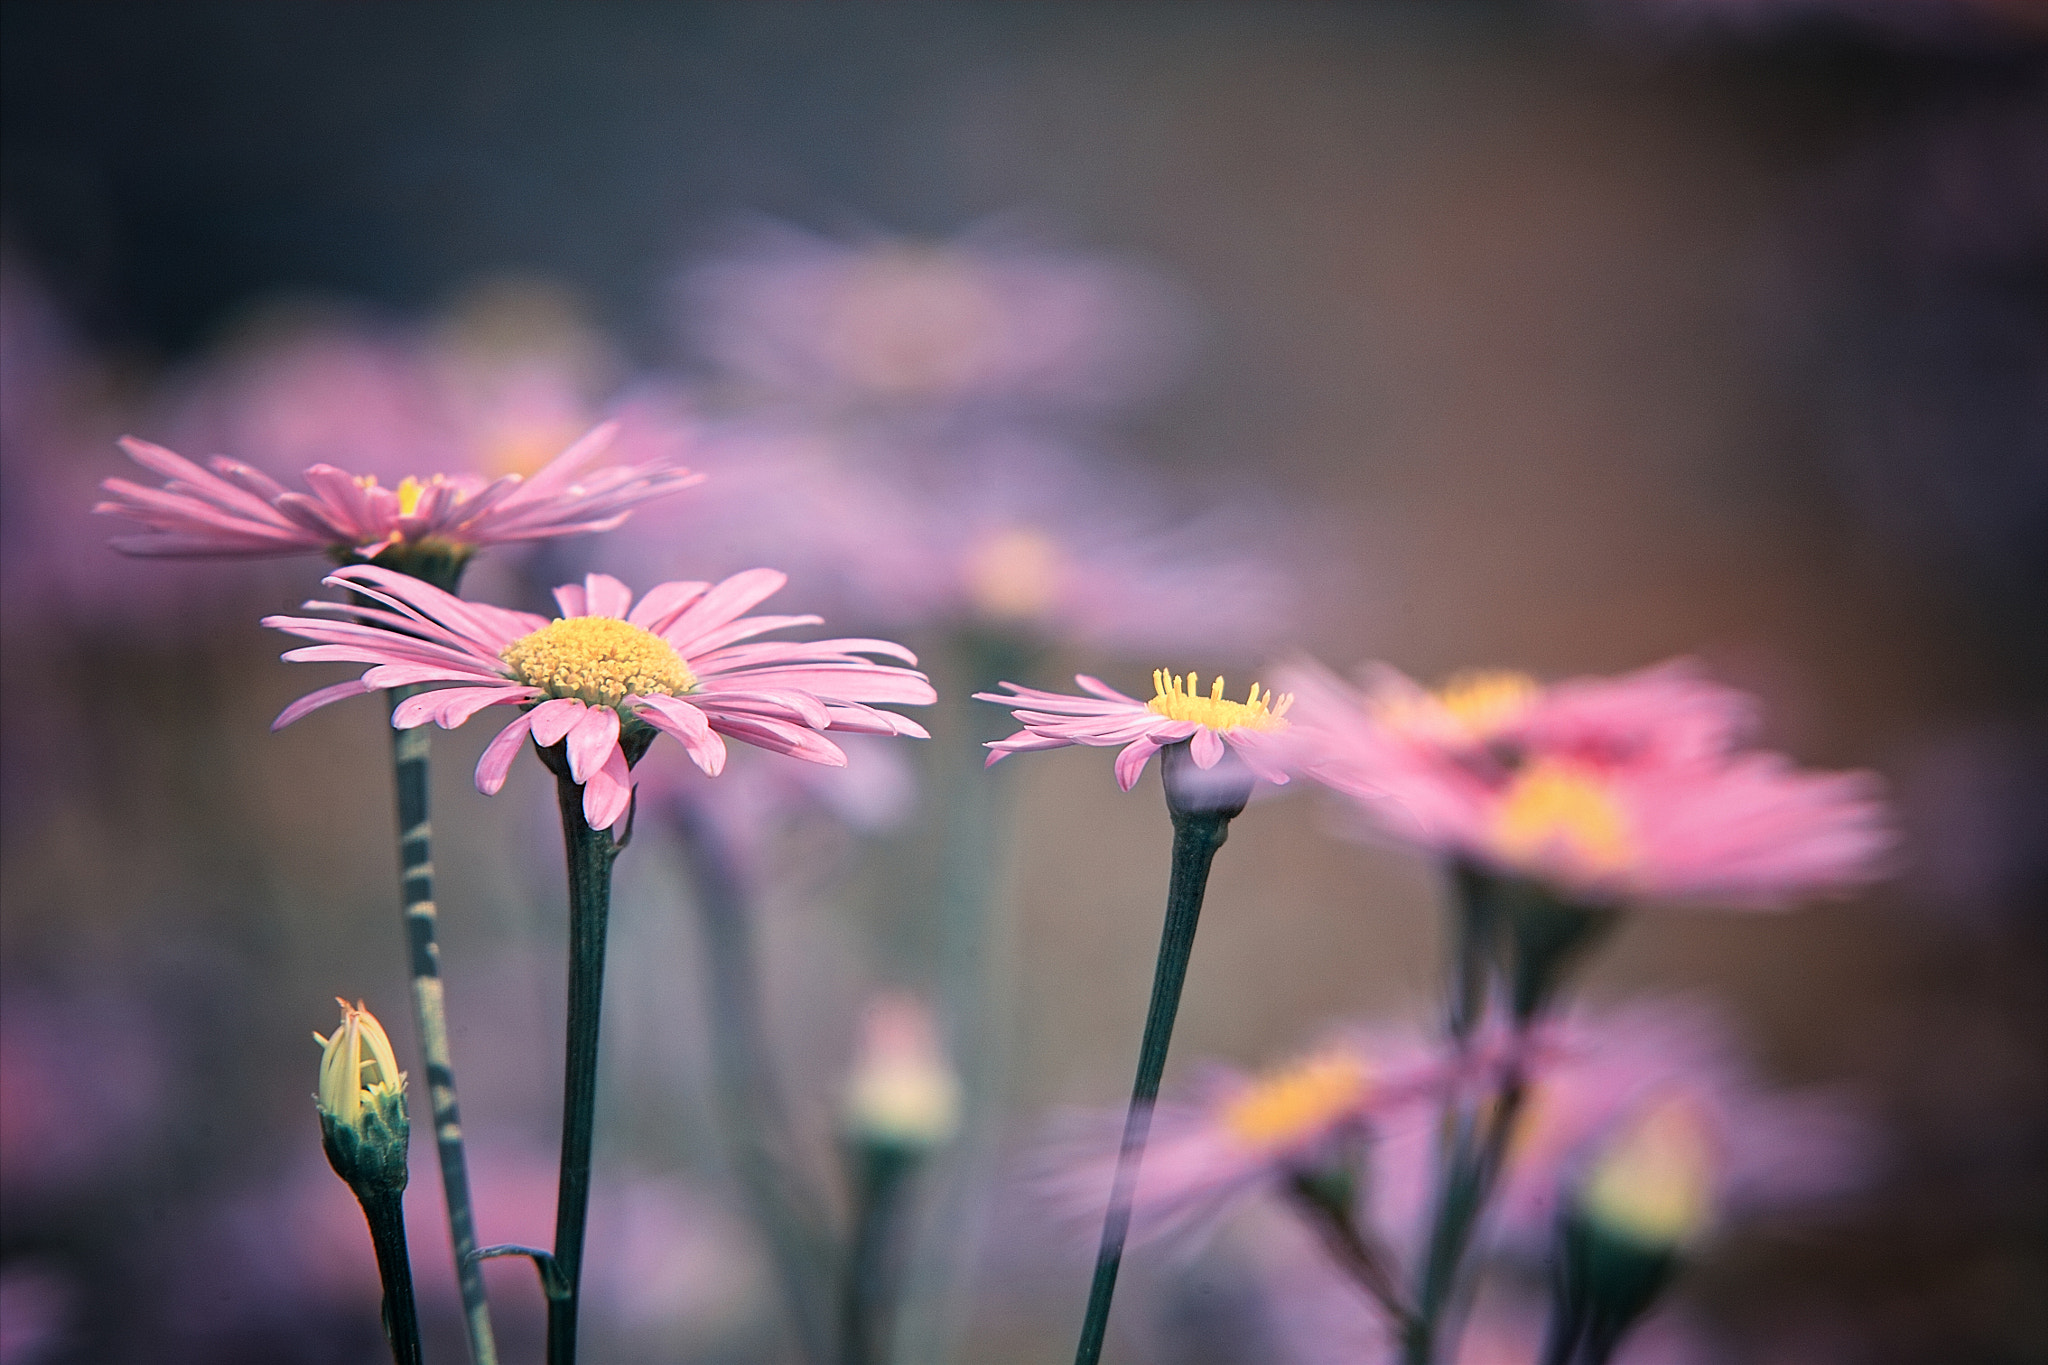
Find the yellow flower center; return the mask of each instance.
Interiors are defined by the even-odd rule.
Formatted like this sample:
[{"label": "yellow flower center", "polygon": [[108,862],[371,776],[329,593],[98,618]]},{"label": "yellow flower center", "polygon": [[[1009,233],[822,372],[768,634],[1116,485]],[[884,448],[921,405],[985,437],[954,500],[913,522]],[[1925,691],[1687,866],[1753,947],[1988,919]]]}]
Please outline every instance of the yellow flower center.
[{"label": "yellow flower center", "polygon": [[1596,775],[1579,767],[1545,760],[1536,762],[1516,775],[1504,795],[1494,818],[1494,839],[1503,853],[1514,858],[1531,858],[1561,852],[1588,871],[1613,872],[1630,864],[1635,854],[1628,816],[1610,787]]},{"label": "yellow flower center", "polygon": [[972,602],[984,615],[1000,620],[1029,620],[1041,616],[1054,605],[1064,572],[1063,558],[1059,546],[1043,533],[1027,527],[1013,527],[991,536],[972,549],[965,566],[966,583]]},{"label": "yellow flower center", "polygon": [[1402,697],[1381,703],[1381,720],[1398,730],[1441,737],[1446,724],[1466,741],[1483,742],[1520,717],[1540,693],[1540,685],[1528,675],[1509,669],[1463,671],[1424,697]]},{"label": "yellow flower center", "polygon": [[1155,696],[1146,705],[1152,712],[1172,720],[1193,722],[1211,729],[1249,728],[1268,732],[1286,727],[1285,714],[1293,702],[1292,693],[1275,698],[1269,689],[1262,697],[1258,683],[1253,684],[1244,703],[1223,699],[1224,680],[1219,674],[1207,696],[1198,691],[1198,675],[1192,671],[1183,678],[1162,670],[1154,670]]},{"label": "yellow flower center", "polygon": [[617,706],[629,695],[684,695],[695,689],[698,681],[676,649],[651,632],[618,619],[603,617],[577,617],[558,620],[510,644],[500,656],[523,684],[540,688],[551,697],[574,697],[592,705]]},{"label": "yellow flower center", "polygon": [[1226,1104],[1221,1115],[1225,1126],[1236,1138],[1256,1147],[1277,1147],[1313,1137],[1355,1108],[1368,1096],[1372,1075],[1360,1059],[1338,1051],[1313,1057],[1260,1079]]}]

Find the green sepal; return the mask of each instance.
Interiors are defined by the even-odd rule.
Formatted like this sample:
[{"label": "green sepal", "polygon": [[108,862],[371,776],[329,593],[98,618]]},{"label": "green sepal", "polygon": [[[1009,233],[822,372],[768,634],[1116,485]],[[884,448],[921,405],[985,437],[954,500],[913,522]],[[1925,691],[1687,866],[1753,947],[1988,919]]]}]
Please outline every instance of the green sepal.
[{"label": "green sepal", "polygon": [[321,1110],[323,1147],[335,1172],[363,1199],[401,1192],[408,1183],[409,1123],[402,1094],[390,1094],[365,1108],[358,1123],[352,1126]]}]

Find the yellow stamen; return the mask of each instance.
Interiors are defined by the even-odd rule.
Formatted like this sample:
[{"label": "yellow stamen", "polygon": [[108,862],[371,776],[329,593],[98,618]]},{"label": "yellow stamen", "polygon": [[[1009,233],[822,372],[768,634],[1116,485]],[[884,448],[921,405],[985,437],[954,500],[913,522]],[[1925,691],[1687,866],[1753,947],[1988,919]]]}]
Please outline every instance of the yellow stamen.
[{"label": "yellow stamen", "polygon": [[522,683],[543,689],[550,697],[574,697],[592,705],[617,706],[629,695],[684,695],[694,690],[698,681],[680,655],[667,642],[645,629],[609,617],[576,617],[556,621],[510,644],[500,656]]},{"label": "yellow stamen", "polygon": [[1609,786],[1597,774],[1577,766],[1546,760],[1534,763],[1517,774],[1502,799],[1494,819],[1493,837],[1503,853],[1513,858],[1530,858],[1561,852],[1587,871],[1612,872],[1628,866],[1636,856],[1628,815]]},{"label": "yellow stamen", "polygon": [[[415,514],[422,497],[428,488],[443,483],[445,478],[438,473],[425,481],[409,474],[392,490],[397,495],[399,515],[409,517]],[[376,489],[380,485],[375,475],[356,476],[355,482],[363,489]]]},{"label": "yellow stamen", "polygon": [[1371,1087],[1372,1075],[1361,1059],[1342,1052],[1328,1052],[1262,1077],[1227,1103],[1222,1112],[1223,1124],[1234,1136],[1253,1146],[1278,1147],[1315,1136],[1364,1102]]},{"label": "yellow stamen", "polygon": [[1193,722],[1212,729],[1247,728],[1269,732],[1286,726],[1285,715],[1293,701],[1292,693],[1276,697],[1269,689],[1262,696],[1257,682],[1252,685],[1244,703],[1223,699],[1224,679],[1219,675],[1214,680],[1208,696],[1200,694],[1197,674],[1191,671],[1184,679],[1164,670],[1154,670],[1155,696],[1146,704],[1152,712],[1173,720]]}]

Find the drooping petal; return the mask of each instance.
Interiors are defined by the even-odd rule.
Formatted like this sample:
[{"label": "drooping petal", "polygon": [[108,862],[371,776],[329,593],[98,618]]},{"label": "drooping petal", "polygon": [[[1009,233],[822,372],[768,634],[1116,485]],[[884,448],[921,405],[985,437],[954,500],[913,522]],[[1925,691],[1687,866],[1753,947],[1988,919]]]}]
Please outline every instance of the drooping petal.
[{"label": "drooping petal", "polygon": [[1225,754],[1225,743],[1217,731],[1203,725],[1189,738],[1190,754],[1198,768],[1205,769],[1213,768]]},{"label": "drooping petal", "polygon": [[508,776],[511,764],[531,729],[534,712],[526,712],[517,717],[494,737],[481,756],[475,772],[475,784],[480,793],[493,796],[501,789]]},{"label": "drooping petal", "polygon": [[506,685],[499,686],[447,688],[419,694],[404,700],[394,710],[392,721],[395,728],[408,729],[431,721],[446,729],[456,728],[482,709],[493,704],[516,703],[539,695],[538,689]]},{"label": "drooping petal", "polygon": [[1161,747],[1151,736],[1139,738],[1120,750],[1114,764],[1115,775],[1120,788],[1125,791],[1131,790],[1149,760]]},{"label": "drooping petal", "polygon": [[623,819],[630,805],[632,788],[629,770],[623,752],[614,744],[604,762],[584,783],[583,807],[586,819],[593,829],[611,829]]},{"label": "drooping petal", "polygon": [[581,718],[568,732],[566,748],[572,777],[577,781],[587,783],[591,777],[607,760],[606,756],[616,749],[620,726],[618,713],[610,707],[588,707]]}]

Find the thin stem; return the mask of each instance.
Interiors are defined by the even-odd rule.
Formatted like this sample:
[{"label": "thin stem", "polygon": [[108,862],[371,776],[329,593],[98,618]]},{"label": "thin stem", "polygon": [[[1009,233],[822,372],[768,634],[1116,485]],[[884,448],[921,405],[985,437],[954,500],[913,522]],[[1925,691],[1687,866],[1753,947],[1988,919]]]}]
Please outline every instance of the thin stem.
[{"label": "thin stem", "polygon": [[704,982],[720,1118],[735,1171],[769,1244],[804,1358],[818,1363],[831,1359],[831,1330],[828,1302],[832,1255],[824,1201],[791,1152],[790,1125],[774,1077],[771,1049],[766,1045],[749,906],[732,854],[709,819],[687,806],[678,813],[678,829],[693,879],[703,945]]},{"label": "thin stem", "polygon": [[1130,1223],[1132,1201],[1214,855],[1226,839],[1232,811],[1174,811],[1174,841],[1166,914],[1132,1096],[1126,1119],[1084,1321],[1075,1356],[1076,1365],[1095,1365],[1101,1354],[1121,1258]]},{"label": "thin stem", "polygon": [[569,774],[559,746],[542,754],[556,772],[568,875],[569,907],[568,996],[562,1141],[553,1259],[564,1293],[548,1301],[547,1361],[552,1365],[574,1365],[581,1267],[589,1202],[601,1004],[612,868],[618,849],[609,830],[592,830],[584,817],[582,788]]},{"label": "thin stem", "polygon": [[[433,1126],[468,1341],[474,1365],[497,1365],[495,1342],[481,1270],[474,1255],[477,1241],[441,977],[434,892],[430,808],[430,729],[392,730],[402,902],[409,949],[413,1008],[432,1111]],[[391,708],[420,689],[408,687],[387,692]]]},{"label": "thin stem", "polygon": [[1458,1115],[1458,1128],[1443,1175],[1416,1300],[1416,1313],[1404,1334],[1406,1365],[1432,1365],[1445,1312],[1455,1297],[1465,1259],[1476,1226],[1497,1185],[1527,1093],[1518,1040],[1515,1059],[1511,1061],[1483,1118]]},{"label": "thin stem", "polygon": [[402,1191],[392,1190],[358,1195],[373,1241],[383,1291],[382,1320],[395,1365],[422,1365],[423,1357],[403,1218]]},{"label": "thin stem", "polygon": [[840,1365],[869,1365],[887,1358],[888,1331],[895,1292],[897,1260],[895,1236],[901,1222],[908,1177],[917,1157],[899,1148],[866,1146],[856,1153],[854,1218],[842,1273],[840,1296]]}]

